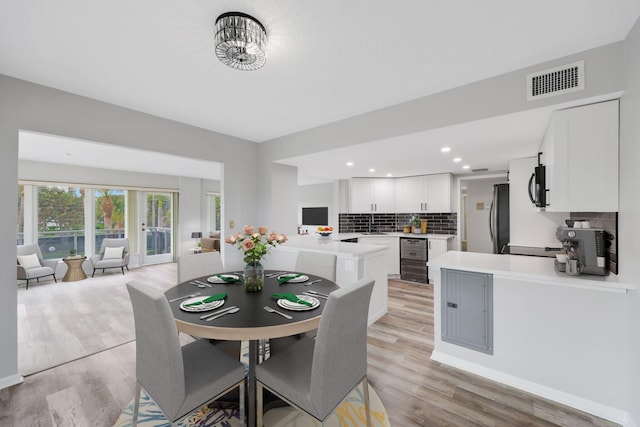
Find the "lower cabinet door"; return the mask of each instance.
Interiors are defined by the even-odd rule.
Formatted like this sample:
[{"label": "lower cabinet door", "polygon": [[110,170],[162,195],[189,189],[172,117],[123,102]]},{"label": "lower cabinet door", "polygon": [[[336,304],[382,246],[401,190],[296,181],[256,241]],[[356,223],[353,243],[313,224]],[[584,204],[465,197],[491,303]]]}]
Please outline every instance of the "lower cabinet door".
[{"label": "lower cabinet door", "polygon": [[480,273],[446,269],[442,269],[441,294],[441,303],[442,341],[448,342],[485,353],[493,354],[493,329],[492,292],[493,278],[491,274]]}]

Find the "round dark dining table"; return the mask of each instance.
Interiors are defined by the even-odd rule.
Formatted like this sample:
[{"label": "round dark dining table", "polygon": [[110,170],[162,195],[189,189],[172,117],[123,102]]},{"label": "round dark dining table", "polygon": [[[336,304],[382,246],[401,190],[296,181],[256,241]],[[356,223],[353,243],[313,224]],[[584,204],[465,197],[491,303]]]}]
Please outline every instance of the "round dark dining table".
[{"label": "round dark dining table", "polygon": [[[258,361],[258,341],[303,333],[317,328],[327,300],[318,296],[319,306],[311,310],[299,311],[288,310],[278,306],[276,299],[271,298],[271,293],[288,293],[301,294],[306,291],[313,290],[327,295],[340,287],[334,282],[324,278],[302,272],[287,271],[288,274],[299,273],[307,276],[308,280],[304,282],[279,284],[275,270],[265,270],[265,280],[263,290],[259,292],[246,292],[242,280],[242,272],[238,271],[219,273],[226,275],[235,274],[241,279],[233,283],[211,283],[206,280],[212,275],[195,278],[179,284],[164,292],[168,301],[200,292],[200,297],[227,292],[225,303],[215,310],[203,312],[187,312],[179,308],[184,299],[169,302],[179,331],[197,337],[221,340],[249,340],[248,410],[248,426],[256,426],[256,396],[255,367]],[[203,316],[231,306],[237,306],[240,311],[209,321],[199,319]],[[293,317],[288,319],[276,313],[266,312],[265,305]],[[212,286],[200,288],[194,285],[195,280]],[[316,280],[320,280],[310,285],[305,285]]]}]

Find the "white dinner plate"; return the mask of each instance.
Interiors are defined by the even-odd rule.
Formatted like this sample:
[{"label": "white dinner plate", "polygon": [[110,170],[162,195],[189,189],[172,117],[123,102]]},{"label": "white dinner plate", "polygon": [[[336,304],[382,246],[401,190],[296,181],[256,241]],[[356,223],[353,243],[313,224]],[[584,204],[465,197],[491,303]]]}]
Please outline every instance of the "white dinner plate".
[{"label": "white dinner plate", "polygon": [[[309,280],[309,277],[305,275],[302,275],[296,278],[292,279],[291,279],[284,283],[300,283],[305,282]],[[288,274],[283,274],[278,276],[278,281],[281,277],[285,276],[289,276],[297,273],[286,273]]]},{"label": "white dinner plate", "polygon": [[318,307],[320,303],[318,299],[314,297],[305,295],[296,295],[299,299],[304,300],[311,303],[313,305],[309,306],[303,304],[295,303],[285,299],[277,299],[277,305],[284,309],[296,311],[303,311],[310,310],[314,309]]},{"label": "white dinner plate", "polygon": [[186,306],[189,304],[201,301],[209,297],[207,296],[201,296],[184,300],[180,305],[180,309],[189,312],[201,312],[213,310],[220,307],[225,303],[224,299],[202,304],[191,306]]},{"label": "white dinner plate", "polygon": [[[238,275],[230,274],[222,274],[213,276],[207,278],[207,281],[211,283],[218,284],[223,283],[221,284],[228,283],[235,283],[239,280],[239,276]],[[217,276],[220,276],[236,280],[233,282],[226,282],[219,277]]]}]

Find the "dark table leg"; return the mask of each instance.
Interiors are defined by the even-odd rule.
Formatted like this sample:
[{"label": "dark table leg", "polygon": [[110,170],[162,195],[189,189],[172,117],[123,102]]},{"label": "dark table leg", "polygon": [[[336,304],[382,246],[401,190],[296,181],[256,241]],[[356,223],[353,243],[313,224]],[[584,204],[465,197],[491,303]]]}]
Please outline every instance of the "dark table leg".
[{"label": "dark table leg", "polygon": [[251,427],[256,427],[256,385],[255,370],[258,358],[258,346],[259,340],[249,340],[249,362],[248,385],[248,426]]}]

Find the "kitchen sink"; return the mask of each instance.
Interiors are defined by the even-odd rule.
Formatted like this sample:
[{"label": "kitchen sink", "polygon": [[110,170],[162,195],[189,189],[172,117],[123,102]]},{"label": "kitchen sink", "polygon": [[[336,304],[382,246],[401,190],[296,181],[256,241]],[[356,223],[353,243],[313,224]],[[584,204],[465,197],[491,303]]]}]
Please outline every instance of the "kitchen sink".
[{"label": "kitchen sink", "polygon": [[384,235],[388,234],[385,232],[374,231],[370,232],[364,232],[360,234],[369,235]]}]

